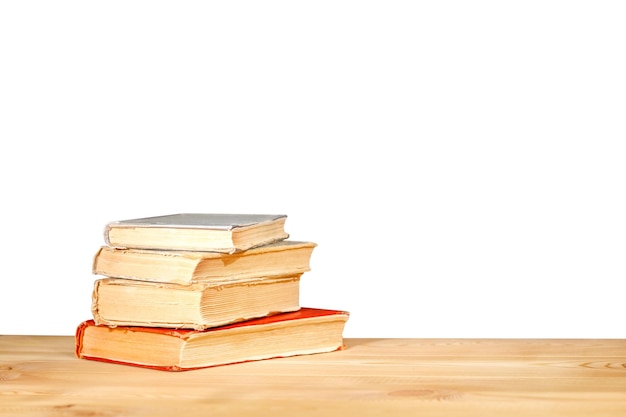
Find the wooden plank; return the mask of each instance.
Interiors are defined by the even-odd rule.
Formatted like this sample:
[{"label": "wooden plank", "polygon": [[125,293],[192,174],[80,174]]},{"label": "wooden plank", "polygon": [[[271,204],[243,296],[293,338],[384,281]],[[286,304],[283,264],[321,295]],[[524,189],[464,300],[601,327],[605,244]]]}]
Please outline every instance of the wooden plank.
[{"label": "wooden plank", "polygon": [[347,339],[347,350],[336,352],[239,364],[185,372],[173,373],[76,359],[72,337],[52,336],[0,336],[0,415],[15,416],[163,416],[180,414],[183,410],[186,416],[224,415],[323,416],[417,415],[424,413],[430,416],[537,416],[543,414],[577,416],[601,415],[626,416],[626,340],[557,340],[473,339]]}]

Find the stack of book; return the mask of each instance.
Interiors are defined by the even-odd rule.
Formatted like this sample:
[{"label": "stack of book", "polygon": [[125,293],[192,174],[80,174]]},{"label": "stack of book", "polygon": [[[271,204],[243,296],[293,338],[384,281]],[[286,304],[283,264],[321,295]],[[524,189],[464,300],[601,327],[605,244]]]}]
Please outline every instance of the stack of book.
[{"label": "stack of book", "polygon": [[301,307],[299,303],[300,278],[310,269],[310,259],[316,243],[290,240],[285,230],[286,215],[184,213],[111,222],[106,225],[104,236],[105,244],[96,253],[93,263],[93,273],[102,277],[95,280],[92,301],[93,318],[80,323],[76,332],[76,355],[81,358],[173,371],[194,369],[262,359],[328,352],[344,348],[342,332],[349,316],[346,311]]}]

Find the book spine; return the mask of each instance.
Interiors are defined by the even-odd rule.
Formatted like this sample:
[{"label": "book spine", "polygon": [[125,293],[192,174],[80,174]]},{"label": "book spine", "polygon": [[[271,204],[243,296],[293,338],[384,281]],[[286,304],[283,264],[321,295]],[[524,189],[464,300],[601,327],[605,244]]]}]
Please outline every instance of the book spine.
[{"label": "book spine", "polygon": [[89,325],[87,321],[83,321],[77,328],[75,336],[75,355],[79,358],[83,358],[82,354],[83,342],[83,338],[85,330]]},{"label": "book spine", "polygon": [[100,323],[102,321],[101,314],[100,316],[98,305],[99,307],[99,289],[100,283],[103,281],[99,280],[94,281],[94,285],[92,293],[92,298],[91,309],[94,320],[96,323]]},{"label": "book spine", "polygon": [[100,256],[103,249],[102,246],[96,253],[93,258],[92,263],[92,272],[93,274],[97,274],[97,265],[99,256]]},{"label": "book spine", "polygon": [[110,246],[110,242],[109,233],[111,226],[110,224],[107,224],[105,227],[103,235],[105,244],[108,246]]}]

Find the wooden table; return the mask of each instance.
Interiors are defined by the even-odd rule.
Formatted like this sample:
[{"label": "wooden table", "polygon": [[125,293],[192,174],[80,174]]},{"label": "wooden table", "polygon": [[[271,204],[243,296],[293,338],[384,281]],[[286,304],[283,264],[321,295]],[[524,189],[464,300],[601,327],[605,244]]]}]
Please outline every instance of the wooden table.
[{"label": "wooden table", "polygon": [[0,416],[146,416],[273,416],[482,416],[512,417],[517,416],[626,416],[626,340],[430,339],[346,339],[347,350],[337,352],[246,363],[175,373],[77,359],[74,355],[73,338],[64,336],[0,336]]}]

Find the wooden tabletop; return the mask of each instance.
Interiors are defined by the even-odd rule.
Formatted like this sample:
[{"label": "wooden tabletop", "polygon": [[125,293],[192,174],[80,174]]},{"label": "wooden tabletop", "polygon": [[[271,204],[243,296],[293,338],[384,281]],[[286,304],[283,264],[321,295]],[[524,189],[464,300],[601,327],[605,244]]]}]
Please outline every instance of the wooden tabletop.
[{"label": "wooden tabletop", "polygon": [[337,352],[245,363],[184,372],[167,372],[78,359],[74,355],[74,338],[65,336],[0,336],[0,416],[143,416],[147,417],[168,416],[359,416],[534,416],[626,416],[626,340],[500,339],[346,339],[347,349]]}]

